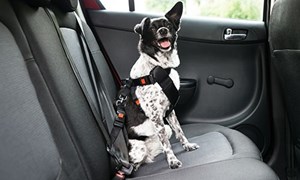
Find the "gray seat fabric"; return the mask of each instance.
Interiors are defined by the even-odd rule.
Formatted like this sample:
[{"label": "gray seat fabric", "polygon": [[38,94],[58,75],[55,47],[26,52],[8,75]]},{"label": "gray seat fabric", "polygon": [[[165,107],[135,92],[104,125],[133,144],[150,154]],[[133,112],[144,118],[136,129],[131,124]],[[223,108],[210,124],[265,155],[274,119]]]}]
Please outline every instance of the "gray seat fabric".
[{"label": "gray seat fabric", "polygon": [[[11,0],[17,17],[13,12],[7,0],[2,0],[0,4],[0,82],[1,123],[0,134],[0,179],[111,179],[111,169],[104,139],[96,124],[90,109],[70,67],[52,22],[41,7],[34,7],[20,0]],[[265,179],[277,179],[276,175],[267,165],[260,161],[259,151],[251,141],[239,132],[218,125],[204,124],[184,125],[183,129],[190,140],[200,143],[200,149],[193,152],[183,152],[176,140],[172,140],[175,152],[185,165],[181,168],[174,170],[168,169],[163,155],[158,156],[155,163],[146,165],[134,175],[134,179]],[[99,56],[99,64],[101,68],[101,74],[110,93],[109,95],[112,99],[117,91],[110,72],[93,35],[87,25],[84,25],[86,31],[87,39],[94,44],[92,52]],[[61,11],[57,9],[56,14],[62,28],[76,29],[75,17],[72,13]],[[74,32],[65,29],[63,33],[66,38],[74,36]],[[69,38],[69,46],[78,43],[78,38]],[[71,52],[79,64],[82,56]],[[34,6],[39,5],[39,0],[34,0]],[[154,165],[161,168],[156,170]],[[42,4],[47,4],[42,0],[40,0]],[[71,6],[75,3],[67,3]]]},{"label": "gray seat fabric", "polygon": [[299,142],[300,134],[299,128],[300,126],[300,93],[300,83],[299,85],[300,77],[300,27],[299,23],[300,9],[300,1],[296,0],[277,0],[274,5],[272,11],[269,27],[269,38],[271,51],[272,63],[276,70],[277,74],[280,79],[280,84],[282,88],[283,94],[288,120],[290,124],[292,136],[293,146],[294,144],[296,162],[299,167],[300,157],[300,140]]},{"label": "gray seat fabric", "polygon": [[[0,115],[0,178],[13,180],[22,179],[56,179],[61,173],[62,166],[61,159],[54,142],[44,113],[39,103],[36,92],[33,85],[26,65],[32,63],[33,59],[28,50],[24,49],[20,50],[19,46],[26,46],[23,35],[16,23],[16,18],[12,10],[7,1],[0,1],[0,12],[5,12],[5,14],[1,13],[0,18],[0,83],[0,103],[1,101]],[[16,38],[19,38],[17,45]]]},{"label": "gray seat fabric", "polygon": [[219,161],[214,163],[210,163],[203,165],[186,168],[181,168],[171,171],[164,173],[154,173],[146,176],[142,176],[131,179],[134,180],[182,180],[186,179],[197,180],[199,179],[204,180],[273,180],[278,178],[270,168],[265,164],[260,161],[254,159],[248,158],[244,158],[240,159],[222,161]]},{"label": "gray seat fabric", "polygon": [[[107,179],[111,176],[110,161],[102,134],[99,130],[86,100],[68,62],[60,41],[57,35],[55,27],[42,7],[38,8],[30,6],[21,0],[15,0],[13,3],[16,14],[30,45],[32,53],[36,60],[38,68],[50,94],[50,97],[59,113],[58,119],[48,119],[50,125],[52,121],[53,136],[58,140],[57,145],[63,156],[62,162],[69,179],[97,179],[97,177],[105,177],[102,179]],[[49,104],[45,98],[45,95],[41,93],[40,98],[41,103]],[[64,136],[67,136],[67,141],[63,141]],[[36,87],[39,91],[41,87]]]},{"label": "gray seat fabric", "polygon": [[[173,144],[178,156],[183,162],[185,167],[191,167],[227,160],[237,158],[251,158],[259,160],[261,159],[260,154],[256,146],[245,136],[238,132],[221,126],[209,124],[187,125],[182,127],[187,134],[187,137],[191,137],[191,141],[197,142],[204,148],[193,152],[184,152],[178,143]],[[77,38],[75,33],[76,23],[71,24],[70,21],[73,21],[74,15],[70,13],[64,13],[58,8],[53,8],[56,15],[62,31],[73,58],[79,61],[82,55],[77,55],[79,46],[75,43]],[[116,91],[112,75],[109,71],[104,58],[91,32],[87,26],[85,26],[86,34],[90,41],[92,41],[94,45],[92,51],[95,54],[99,56],[99,67],[103,69],[100,71],[101,75],[106,82],[107,88],[114,89],[108,92],[115,92],[109,96],[114,99]],[[136,177],[148,175],[155,173],[167,173],[173,171],[168,168],[165,159],[164,154],[162,154],[156,158],[155,163],[143,166],[139,171],[135,172],[133,176]],[[173,137],[173,142],[177,142]],[[80,62],[85,61],[82,58]]]},{"label": "gray seat fabric", "polygon": [[[172,148],[177,156],[183,163],[183,168],[185,168],[219,162],[221,161],[237,159],[244,158],[248,158],[260,160],[261,159],[259,150],[257,148],[249,139],[239,132],[221,126],[210,124],[192,124],[188,125],[183,125],[182,127],[187,137],[191,142],[195,142],[201,146],[198,150],[189,152],[184,151],[180,144],[177,141],[174,136],[171,139],[172,144]],[[164,154],[160,154],[159,156],[155,158],[154,163],[142,165],[138,171],[134,173],[134,176],[141,176],[150,175],[154,173],[169,173],[174,170],[169,169]]]}]

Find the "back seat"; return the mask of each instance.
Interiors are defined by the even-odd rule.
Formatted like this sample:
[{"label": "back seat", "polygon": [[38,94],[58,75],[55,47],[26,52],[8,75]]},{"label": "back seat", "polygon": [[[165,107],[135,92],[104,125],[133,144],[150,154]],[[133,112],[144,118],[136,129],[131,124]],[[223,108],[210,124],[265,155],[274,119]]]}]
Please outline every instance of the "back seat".
[{"label": "back seat", "polygon": [[[0,99],[1,106],[0,113],[1,119],[0,138],[0,179],[100,179],[107,180],[112,178],[109,156],[106,150],[105,141],[99,129],[82,91],[68,62],[67,58],[53,24],[42,6],[50,7],[54,12],[71,55],[80,70],[86,85],[89,86],[90,81],[87,75],[83,57],[77,34],[76,20],[73,12],[77,6],[77,0],[54,0],[50,6],[48,0],[1,0],[0,5]],[[185,153],[175,139],[171,139],[174,151],[183,163],[183,167],[175,170],[169,169],[163,154],[159,155],[153,163],[142,166],[130,179],[253,179],[278,179],[275,173],[265,164],[261,160],[260,153],[254,144],[243,134],[225,127],[211,124],[182,125],[183,130],[191,142],[197,142],[201,149]],[[101,74],[112,101],[117,91],[112,75],[89,27],[83,22],[86,38],[93,44],[92,51],[98,62]]]}]

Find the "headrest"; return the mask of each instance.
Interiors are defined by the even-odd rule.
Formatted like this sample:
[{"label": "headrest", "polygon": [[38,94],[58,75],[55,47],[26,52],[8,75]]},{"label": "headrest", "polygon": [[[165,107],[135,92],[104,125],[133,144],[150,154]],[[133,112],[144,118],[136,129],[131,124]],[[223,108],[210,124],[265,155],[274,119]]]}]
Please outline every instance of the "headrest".
[{"label": "headrest", "polygon": [[71,12],[76,10],[78,4],[78,0],[52,0],[52,2],[56,5],[62,10],[66,12]]},{"label": "headrest", "polygon": [[50,2],[52,0],[24,0],[30,5],[36,7],[42,7],[47,6]]}]

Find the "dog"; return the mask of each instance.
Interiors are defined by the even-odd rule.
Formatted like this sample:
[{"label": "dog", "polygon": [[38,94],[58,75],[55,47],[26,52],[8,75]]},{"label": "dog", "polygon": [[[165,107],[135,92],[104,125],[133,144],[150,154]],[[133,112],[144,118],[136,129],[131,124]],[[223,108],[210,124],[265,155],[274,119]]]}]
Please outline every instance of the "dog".
[{"label": "dog", "polygon": [[[170,107],[170,102],[158,83],[136,87],[135,94],[139,101],[142,112],[139,109],[133,102],[133,98],[129,99],[126,108],[127,120],[126,124],[129,140],[129,157],[130,161],[134,166],[136,171],[142,163],[151,163],[156,156],[164,151],[166,158],[170,168],[173,169],[181,167],[182,163],[177,158],[172,150],[169,140],[172,134],[172,129],[175,133],[176,137],[180,142],[186,151],[194,150],[200,148],[197,144],[189,142],[185,136],[177,118],[174,110],[165,118],[169,125],[164,125],[164,117],[167,111]],[[136,79],[148,75],[154,67],[159,66],[165,69],[171,68],[169,76],[178,91],[180,87],[180,81],[178,72],[174,68],[179,67],[180,61],[177,52],[177,33],[180,28],[180,24],[183,8],[182,2],[177,2],[171,10],[165,14],[165,17],[155,18],[151,19],[147,17],[142,20],[140,24],[137,24],[134,28],[135,33],[139,34],[140,38],[138,47],[140,56],[130,71],[130,79]]]}]

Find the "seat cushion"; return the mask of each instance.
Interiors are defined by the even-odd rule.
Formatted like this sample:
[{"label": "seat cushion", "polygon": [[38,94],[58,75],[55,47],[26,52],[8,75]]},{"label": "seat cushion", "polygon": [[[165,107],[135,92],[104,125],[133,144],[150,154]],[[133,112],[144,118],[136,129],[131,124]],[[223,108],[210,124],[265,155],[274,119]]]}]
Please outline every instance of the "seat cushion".
[{"label": "seat cushion", "polygon": [[[183,165],[182,168],[186,168],[204,165],[230,160],[244,158],[250,158],[259,161],[261,160],[260,153],[256,146],[251,140],[241,133],[235,130],[230,129],[222,126],[211,124],[194,124],[190,125],[183,125],[182,128],[190,142],[196,143],[201,147],[194,151],[186,152],[182,147],[180,143],[174,138],[174,134],[170,141],[172,144],[172,148],[178,159],[182,161]],[[154,173],[169,173],[175,170],[170,170],[164,154],[161,154],[154,159],[154,163],[142,165],[138,171],[134,173],[134,177],[141,176],[148,176]]]},{"label": "seat cushion", "polygon": [[192,180],[200,180],[198,179],[205,180],[278,180],[277,175],[273,172],[271,168],[262,162],[258,160],[250,158],[243,158],[239,159],[233,159],[216,162],[192,167],[188,168],[182,167],[181,168],[162,173],[155,173],[147,175],[134,178],[126,178],[133,180],[185,180],[183,179]]}]

